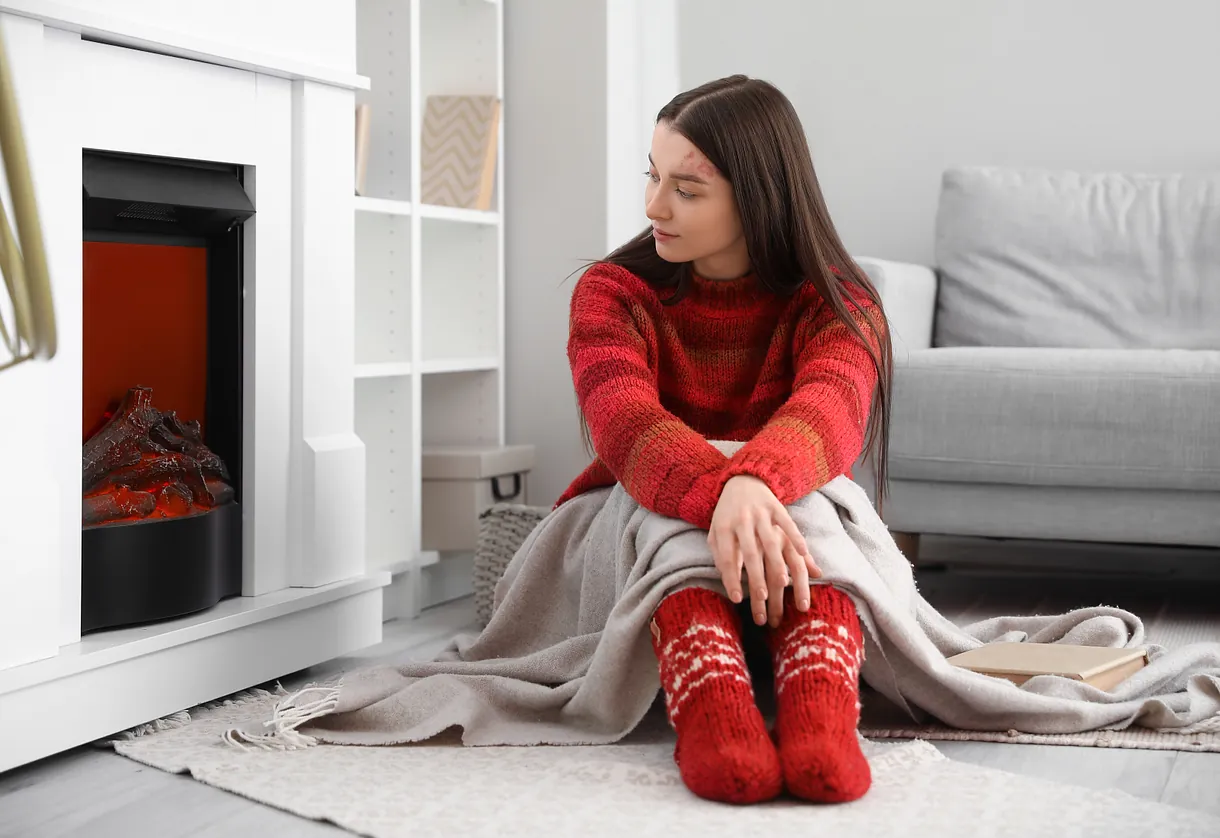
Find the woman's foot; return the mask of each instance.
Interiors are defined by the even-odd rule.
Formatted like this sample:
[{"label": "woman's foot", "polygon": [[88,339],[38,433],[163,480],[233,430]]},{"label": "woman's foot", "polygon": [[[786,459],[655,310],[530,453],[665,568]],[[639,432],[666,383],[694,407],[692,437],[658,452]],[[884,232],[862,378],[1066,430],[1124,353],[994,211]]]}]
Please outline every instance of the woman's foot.
[{"label": "woman's foot", "polygon": [[864,796],[871,784],[871,771],[858,743],[857,728],[859,720],[859,673],[863,658],[863,644],[859,621],[854,604],[846,594],[828,585],[813,585],[810,608],[803,613],[796,610],[792,588],[786,589],[783,617],[779,626],[768,633],[775,678],[776,716],[775,732],[785,785],[793,795],[816,802],[848,802]]},{"label": "woman's foot", "polygon": [[666,597],[657,609],[651,626],[653,647],[659,661],[668,717],[678,736],[674,757],[685,785],[695,794],[706,799],[739,804],[756,803],[775,798],[782,791],[783,781],[779,758],[756,704],[740,638],[740,623],[733,606],[725,597],[704,588],[686,588]]}]

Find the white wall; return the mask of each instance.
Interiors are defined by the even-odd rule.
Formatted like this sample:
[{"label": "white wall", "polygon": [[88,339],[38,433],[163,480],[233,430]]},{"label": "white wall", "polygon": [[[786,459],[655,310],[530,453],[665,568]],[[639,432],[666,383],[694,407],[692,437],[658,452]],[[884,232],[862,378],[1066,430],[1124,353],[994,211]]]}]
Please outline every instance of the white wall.
[{"label": "white wall", "polygon": [[920,261],[931,260],[933,223],[940,174],[947,165],[963,163],[1157,171],[1220,168],[1220,106],[1216,105],[1220,63],[1220,4],[1212,0],[1168,0],[1154,4],[1139,0],[1027,0],[1021,3],[933,0],[911,3],[876,0],[752,0],[679,0],[681,81],[684,88],[737,71],[773,81],[794,101],[811,142],[817,171],[838,229],[854,253]]},{"label": "white wall", "polygon": [[584,462],[565,352],[567,313],[572,283],[564,278],[586,260],[604,255],[606,229],[605,148],[606,109],[602,92],[606,84],[603,2],[555,3],[544,0],[515,0],[506,7],[504,19],[505,83],[506,436],[510,442],[537,445],[536,464],[530,480],[530,503],[551,503]]},{"label": "white wall", "polygon": [[269,53],[289,60],[345,72],[356,72],[355,4],[350,0],[210,0],[199,2],[152,0],[2,0],[0,7],[18,13],[44,14],[72,21],[85,21],[119,31],[136,31],[161,41],[159,34],[169,33],[258,53]]},{"label": "white wall", "polygon": [[548,0],[513,0],[505,5],[506,307],[506,432],[509,442],[535,444],[538,452],[529,490],[531,503],[550,505],[588,462],[580,440],[577,408],[566,355],[569,300],[574,280],[566,277],[587,262],[599,258],[643,228],[643,175],[655,112],[677,92],[674,0],[582,0],[563,4]]},{"label": "white wall", "polygon": [[648,225],[643,198],[647,161],[656,114],[679,90],[679,64],[677,50],[677,3],[673,0],[613,0],[607,4],[606,26],[607,66],[606,106],[607,110],[607,164],[605,169],[607,196],[607,250],[611,250],[631,238]]},{"label": "white wall", "polygon": [[[642,117],[680,90],[736,71],[767,78],[787,92],[801,115],[832,214],[849,247],[856,253],[928,262],[940,174],[946,166],[961,163],[1154,170],[1220,168],[1220,108],[1213,103],[1220,72],[1220,4],[1210,0],[1167,0],[1154,6],[1142,0],[1030,0],[1020,3],[932,0],[915,3],[874,0],[670,0],[669,4],[626,0],[571,3],[513,0],[506,5],[507,159],[507,420],[509,440],[538,445],[538,466],[531,487],[531,503],[550,503],[584,463],[564,347],[570,284],[559,284],[583,259],[597,257],[643,226],[640,165],[651,130]],[[678,85],[665,65],[679,61]]]}]

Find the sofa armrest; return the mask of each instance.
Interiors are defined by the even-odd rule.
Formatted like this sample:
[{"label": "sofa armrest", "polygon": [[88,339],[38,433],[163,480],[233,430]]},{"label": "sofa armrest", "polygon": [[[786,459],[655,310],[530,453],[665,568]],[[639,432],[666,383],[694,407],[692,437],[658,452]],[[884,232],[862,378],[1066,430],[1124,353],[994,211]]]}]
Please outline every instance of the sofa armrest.
[{"label": "sofa armrest", "polygon": [[934,270],[928,266],[863,257],[855,261],[867,274],[879,293],[890,327],[895,357],[914,350],[931,348],[938,281]]}]

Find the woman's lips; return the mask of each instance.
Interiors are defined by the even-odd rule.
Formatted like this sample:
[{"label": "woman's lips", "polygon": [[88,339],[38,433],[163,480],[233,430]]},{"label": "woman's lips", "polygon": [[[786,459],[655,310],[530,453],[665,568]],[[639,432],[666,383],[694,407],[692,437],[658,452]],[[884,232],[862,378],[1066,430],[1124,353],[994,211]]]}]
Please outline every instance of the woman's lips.
[{"label": "woman's lips", "polygon": [[678,237],[655,227],[653,229],[653,238],[659,241],[668,241]]}]

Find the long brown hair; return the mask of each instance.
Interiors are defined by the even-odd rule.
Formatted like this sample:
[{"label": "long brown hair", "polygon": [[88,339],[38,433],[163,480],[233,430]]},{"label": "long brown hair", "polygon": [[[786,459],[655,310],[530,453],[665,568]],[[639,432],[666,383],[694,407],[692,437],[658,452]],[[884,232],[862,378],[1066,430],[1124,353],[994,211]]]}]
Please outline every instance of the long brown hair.
[{"label": "long brown hair", "polygon": [[[877,372],[877,382],[864,445],[873,461],[878,509],[886,492],[893,347],[885,323],[879,294],[864,271],[853,262],[832,223],[816,174],[800,119],[788,98],[771,83],[735,74],[680,93],[661,109],[656,119],[684,136],[710,160],[730,183],[741,221],[753,272],[764,287],[786,297],[810,282],[836,315],[867,347]],[[667,262],[658,255],[650,226],[599,261],[623,267],[661,291],[669,291],[662,302],[673,305],[687,295],[692,281],[691,264]],[[872,311],[862,308],[847,289],[853,285],[877,307]],[[878,344],[867,338],[852,312],[863,317]],[[587,447],[592,448],[582,414],[582,429]]]}]

